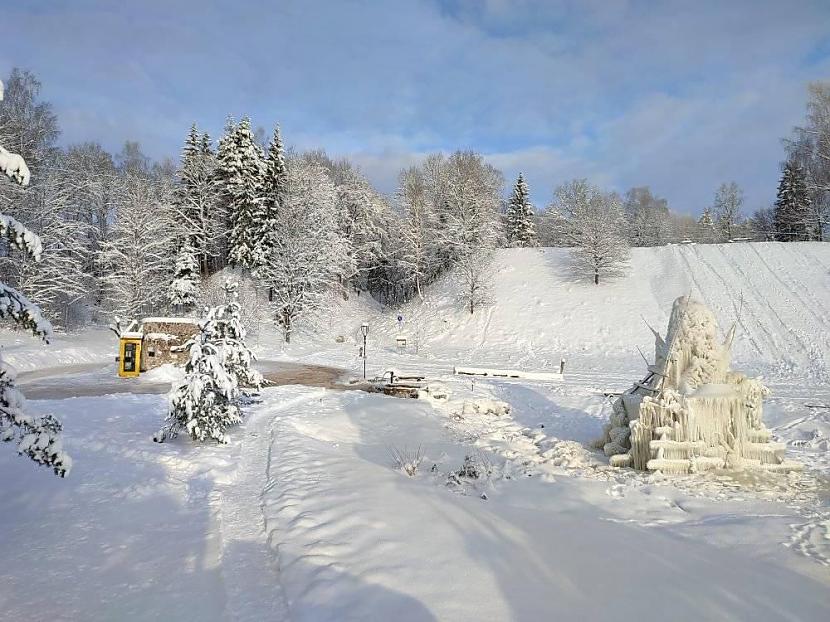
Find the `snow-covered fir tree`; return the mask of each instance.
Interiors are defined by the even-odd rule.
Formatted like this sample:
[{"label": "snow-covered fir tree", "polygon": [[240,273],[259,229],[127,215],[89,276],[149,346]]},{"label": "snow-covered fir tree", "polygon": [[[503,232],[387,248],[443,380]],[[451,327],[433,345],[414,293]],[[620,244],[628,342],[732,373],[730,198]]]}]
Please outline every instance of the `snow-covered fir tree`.
[{"label": "snow-covered fir tree", "polygon": [[179,221],[179,228],[192,239],[200,271],[203,275],[218,267],[216,263],[220,252],[220,241],[223,234],[223,219],[217,196],[215,181],[216,158],[211,147],[210,137],[206,133],[200,134],[194,123],[187,136],[181,157],[174,197],[174,204]]},{"label": "snow-covered fir tree", "polygon": [[583,179],[577,179],[556,189],[554,207],[559,214],[563,237],[574,247],[571,255],[573,268],[576,274],[590,277],[594,284],[599,284],[602,279],[621,275],[626,268],[629,256],[629,250],[624,231],[624,218],[619,200],[616,196],[603,193]]},{"label": "snow-covered fir tree", "polygon": [[186,343],[189,350],[189,359],[185,366],[186,375],[183,383],[171,393],[168,415],[164,425],[154,436],[155,442],[163,442],[169,438],[174,438],[183,431],[196,441],[214,440],[220,443],[227,443],[227,429],[241,422],[241,411],[237,402],[239,394],[236,378],[224,368],[221,350],[209,340],[214,308],[200,326],[200,335]]},{"label": "snow-covered fir tree", "polygon": [[810,239],[810,227],[811,201],[805,172],[793,159],[786,161],[778,188],[774,211],[775,238],[780,241],[798,241]]},{"label": "snow-covered fir tree", "polygon": [[210,342],[220,347],[225,368],[236,380],[238,386],[245,394],[248,389],[259,389],[264,381],[262,375],[253,368],[254,356],[246,344],[246,330],[242,324],[239,296],[239,282],[229,280],[224,284],[225,305],[216,308],[212,315],[212,322],[209,333]]},{"label": "snow-covered fir tree", "polygon": [[263,178],[262,197],[261,209],[256,213],[253,236],[255,241],[254,263],[257,268],[262,268],[266,263],[274,244],[274,236],[280,225],[279,220],[280,206],[286,191],[288,176],[283,144],[279,125],[277,124],[268,147]]},{"label": "snow-covered fir tree", "polygon": [[264,193],[266,197],[275,197],[279,198],[285,191],[287,183],[287,167],[280,126],[276,125],[269,145],[265,165]]},{"label": "snow-covered fir tree", "polygon": [[[4,362],[0,350],[0,440],[8,442],[16,440],[19,453],[27,456],[36,462],[52,468],[57,475],[65,476],[71,468],[71,459],[63,449],[60,422],[50,415],[35,417],[25,412],[25,398],[15,385],[16,375],[13,369]],[[17,290],[0,282],[0,318],[12,320],[15,324],[47,342],[52,330],[51,324],[41,316],[40,309]],[[42,247],[39,237],[13,218],[0,212],[0,237],[11,247],[36,261],[40,259]],[[20,155],[8,151],[0,144],[0,172],[21,186],[28,186],[30,179],[30,173],[26,162]],[[4,95],[3,83],[0,81],[0,102]]]},{"label": "snow-covered fir tree", "polygon": [[190,236],[186,236],[177,253],[175,269],[168,293],[169,300],[173,308],[180,312],[187,312],[193,309],[197,301],[201,282],[200,269],[196,250],[192,244]]},{"label": "snow-covered fir tree", "polygon": [[535,229],[533,205],[530,203],[528,186],[523,176],[520,172],[506,207],[505,218],[507,241],[509,246],[520,247],[528,247],[537,246],[538,242]]},{"label": "snow-covered fir tree", "polygon": [[263,198],[263,183],[265,170],[264,155],[251,130],[250,120],[246,117],[237,125],[229,124],[230,133],[224,136],[219,145],[217,175],[219,192],[226,210],[230,232],[228,242],[228,261],[233,265],[251,270],[259,266],[262,260],[257,253],[260,244],[258,223],[262,222]]},{"label": "snow-covered fir tree", "polygon": [[258,272],[261,280],[271,288],[276,322],[282,331],[285,341],[289,342],[299,319],[318,308],[327,290],[337,282],[339,276],[349,271],[349,259],[344,242],[337,229],[336,190],[326,171],[318,164],[298,158],[289,163],[286,191],[279,206],[279,226],[273,237],[273,246],[265,267]]},{"label": "snow-covered fir tree", "polygon": [[209,309],[205,318],[200,324],[200,333],[186,344],[191,355],[185,366],[186,378],[171,394],[169,412],[164,425],[154,437],[157,442],[162,442],[184,431],[193,439],[202,442],[210,439],[225,444],[228,439],[227,430],[242,421],[240,405],[241,398],[246,394],[245,388],[260,388],[264,378],[252,367],[254,356],[245,344],[245,332],[240,320],[236,283],[228,282],[225,287],[227,299],[226,304]]}]

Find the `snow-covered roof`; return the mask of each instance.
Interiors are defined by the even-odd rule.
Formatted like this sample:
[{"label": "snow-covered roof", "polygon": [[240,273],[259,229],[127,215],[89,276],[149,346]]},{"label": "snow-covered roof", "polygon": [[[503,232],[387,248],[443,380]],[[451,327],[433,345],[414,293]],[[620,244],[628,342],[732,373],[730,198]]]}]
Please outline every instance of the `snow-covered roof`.
[{"label": "snow-covered roof", "polygon": [[129,332],[122,332],[120,336],[121,338],[134,339],[143,339],[144,334],[141,332],[127,331]]},{"label": "snow-covered roof", "polygon": [[142,319],[142,323],[168,323],[191,324],[198,324],[199,320],[195,318],[167,317],[151,317]]}]

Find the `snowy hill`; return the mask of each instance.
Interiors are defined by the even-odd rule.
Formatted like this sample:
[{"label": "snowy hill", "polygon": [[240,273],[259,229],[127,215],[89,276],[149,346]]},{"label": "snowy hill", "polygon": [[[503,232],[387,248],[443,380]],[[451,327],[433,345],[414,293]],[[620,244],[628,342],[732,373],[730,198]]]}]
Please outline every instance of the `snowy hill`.
[{"label": "snowy hill", "polygon": [[[638,345],[650,357],[654,340],[645,322],[663,331],[675,297],[690,293],[713,307],[724,331],[735,321],[738,327],[734,351],[736,367],[781,378],[800,376],[815,382],[827,381],[830,363],[830,243],[745,243],[726,245],[681,245],[633,249],[628,276],[596,286],[576,279],[569,273],[567,249],[502,249],[496,254],[492,304],[470,315],[457,300],[451,275],[428,289],[425,302],[415,301],[401,311],[405,318],[404,332],[412,339],[419,338],[427,353],[440,352],[463,362],[483,362],[556,367],[563,356],[570,369],[640,368],[642,361],[636,349]],[[395,333],[395,313],[389,312],[384,319],[387,332]]]}]

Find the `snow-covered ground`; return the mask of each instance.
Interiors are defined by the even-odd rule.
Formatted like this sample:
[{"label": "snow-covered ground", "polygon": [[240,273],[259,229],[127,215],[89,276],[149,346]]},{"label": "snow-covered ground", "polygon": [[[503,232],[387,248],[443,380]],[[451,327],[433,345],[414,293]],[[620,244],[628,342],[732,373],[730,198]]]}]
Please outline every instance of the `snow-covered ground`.
[{"label": "snow-covered ground", "polygon": [[117,339],[110,330],[103,328],[89,329],[81,333],[54,334],[49,344],[33,339],[26,331],[13,331],[4,326],[0,333],[0,343],[5,361],[20,373],[32,371],[38,371],[71,365],[96,364],[113,363],[117,352]]},{"label": "snow-covered ground", "polygon": [[[317,334],[283,348],[270,333],[253,340],[261,359],[327,364],[357,375],[363,370],[355,356],[359,321],[370,321],[368,372],[373,375],[389,368],[422,373],[449,392],[448,400],[403,400],[351,390],[283,385],[265,390],[227,446],[197,446],[185,438],[159,445],[150,439],[165,415],[166,396],[135,392],[106,395],[114,369],[100,366],[113,356],[91,336],[61,338],[56,360],[87,365],[68,369],[62,380],[81,397],[30,401],[31,410],[60,415],[75,466],[68,480],[60,480],[6,449],[0,453],[0,604],[7,619],[434,620],[639,619],[661,613],[673,619],[823,620],[830,618],[830,461],[830,390],[827,373],[830,362],[830,245],[804,243],[634,249],[631,276],[598,288],[572,281],[562,269],[565,253],[557,249],[500,251],[493,305],[471,316],[459,308],[446,282],[429,289],[427,301],[400,310],[411,348],[401,355],[394,346],[397,310],[384,310],[364,296],[340,302],[317,325]],[[663,477],[607,468],[604,458],[587,448],[609,413],[603,392],[624,389],[644,371],[637,345],[650,357],[652,338],[643,320],[663,330],[674,298],[690,291],[713,307],[723,326],[738,319],[734,368],[762,374],[773,391],[766,410],[766,422],[808,468],[802,474]],[[496,380],[451,375],[455,364],[558,370],[560,357],[567,359],[564,381]],[[40,390],[55,377],[48,359],[38,359],[20,381]],[[395,467],[389,450],[418,450],[424,457],[413,478]],[[6,349],[17,365],[38,345],[33,341]],[[169,382],[174,375],[163,370],[140,380],[149,386]],[[457,476],[467,458],[484,476],[478,479]],[[497,400],[511,404],[510,413],[484,412]]]}]

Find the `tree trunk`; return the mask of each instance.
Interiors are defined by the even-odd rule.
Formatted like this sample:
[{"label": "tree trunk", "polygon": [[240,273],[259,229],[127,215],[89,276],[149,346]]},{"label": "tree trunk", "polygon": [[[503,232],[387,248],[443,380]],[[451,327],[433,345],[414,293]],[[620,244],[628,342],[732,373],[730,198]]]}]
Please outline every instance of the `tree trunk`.
[{"label": "tree trunk", "polygon": [[291,319],[290,315],[287,311],[283,311],[283,322],[284,337],[285,343],[290,343],[291,329]]},{"label": "tree trunk", "polygon": [[594,282],[597,286],[599,283],[599,274],[598,270],[595,269],[594,278]]}]

